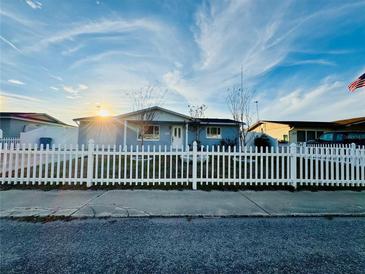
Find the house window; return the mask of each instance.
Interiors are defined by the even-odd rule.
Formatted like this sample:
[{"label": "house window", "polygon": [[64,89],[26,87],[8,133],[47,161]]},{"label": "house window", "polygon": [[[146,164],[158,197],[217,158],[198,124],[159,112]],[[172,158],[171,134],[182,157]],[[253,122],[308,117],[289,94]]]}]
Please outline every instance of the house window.
[{"label": "house window", "polygon": [[288,142],[289,140],[288,135],[286,134],[283,135],[283,140],[284,142]]},{"label": "house window", "polygon": [[306,136],[305,131],[299,130],[298,130],[297,133],[297,142],[304,142],[306,141],[305,134]]},{"label": "house window", "polygon": [[359,133],[349,133],[347,137],[348,140],[360,140],[365,139],[365,133],[357,132]]},{"label": "house window", "polygon": [[181,128],[180,127],[176,127],[174,128],[174,132],[173,136],[177,138],[181,138]]},{"label": "house window", "polygon": [[307,131],[307,134],[306,141],[315,140],[316,139],[315,135],[315,131]]},{"label": "house window", "polygon": [[335,135],[335,141],[340,142],[342,142],[344,139],[344,134],[338,133]]},{"label": "house window", "polygon": [[320,139],[320,140],[325,141],[333,141],[334,134],[332,133],[326,133],[322,135]]},{"label": "house window", "polygon": [[206,130],[207,136],[207,138],[221,138],[221,128],[217,127],[207,127],[207,132]]},{"label": "house window", "polygon": [[146,140],[159,140],[160,138],[160,127],[155,125],[146,125],[144,126],[143,127],[143,132],[141,127],[140,129],[139,127],[138,134],[138,140],[142,140],[142,133],[143,135],[143,139]]},{"label": "house window", "polygon": [[317,131],[316,133],[316,137],[318,140],[323,133],[323,131]]}]

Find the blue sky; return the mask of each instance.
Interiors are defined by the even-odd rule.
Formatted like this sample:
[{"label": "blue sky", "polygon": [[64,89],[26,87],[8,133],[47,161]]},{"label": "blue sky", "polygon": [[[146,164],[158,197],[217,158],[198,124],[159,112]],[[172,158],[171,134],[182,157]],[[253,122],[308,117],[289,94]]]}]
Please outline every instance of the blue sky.
[{"label": "blue sky", "polygon": [[265,119],[331,120],[365,115],[365,88],[360,89],[353,93],[347,92],[347,85],[365,72],[365,1],[129,1],[89,1],[3,0],[0,5],[1,25],[0,44],[1,48],[0,101],[1,111],[17,111],[46,112],[66,122],[71,122],[72,118],[95,115],[98,104],[116,114],[132,110],[130,99],[126,94],[147,86],[154,86],[156,95],[167,89],[163,106],[187,114],[187,104],[204,104],[208,106],[206,116],[230,117],[226,101],[226,89],[240,83],[240,68],[243,67],[245,85],[255,91],[255,100],[259,100],[260,118]]}]

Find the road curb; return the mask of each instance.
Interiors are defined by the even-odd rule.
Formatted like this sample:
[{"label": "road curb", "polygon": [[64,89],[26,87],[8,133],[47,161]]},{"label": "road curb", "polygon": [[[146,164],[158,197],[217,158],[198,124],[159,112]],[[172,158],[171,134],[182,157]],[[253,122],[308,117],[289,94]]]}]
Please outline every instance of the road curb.
[{"label": "road curb", "polygon": [[197,215],[184,214],[174,215],[161,215],[137,216],[139,215],[131,216],[94,216],[80,216],[58,215],[36,216],[38,215],[11,216],[4,216],[0,217],[0,220],[13,220],[17,221],[40,222],[65,221],[80,220],[85,220],[98,219],[102,220],[107,219],[171,219],[177,218],[196,219],[208,219],[231,218],[297,218],[343,218],[350,217],[363,218],[365,217],[365,213],[309,213],[294,213],[292,214],[275,214],[269,215],[261,214],[223,215],[195,214]]}]

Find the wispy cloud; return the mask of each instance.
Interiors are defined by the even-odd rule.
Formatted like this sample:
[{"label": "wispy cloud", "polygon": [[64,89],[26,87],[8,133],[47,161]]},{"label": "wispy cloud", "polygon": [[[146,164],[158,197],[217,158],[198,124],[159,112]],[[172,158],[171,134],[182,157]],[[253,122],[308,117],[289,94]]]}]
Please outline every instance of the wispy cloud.
[{"label": "wispy cloud", "polygon": [[74,47],[70,48],[69,48],[61,52],[62,55],[67,55],[65,56],[73,54],[75,52],[79,51],[84,45],[81,44]]},{"label": "wispy cloud", "polygon": [[266,98],[261,98],[265,106],[261,111],[261,117],[274,117],[274,119],[294,120],[295,119],[303,120],[304,114],[305,112],[305,119],[312,120],[332,120],[349,117],[354,117],[359,115],[358,111],[365,100],[365,92],[360,92],[352,94],[347,91],[346,83],[338,81],[333,82],[331,78],[327,78],[318,86],[307,89],[303,89],[299,88],[291,91],[285,91],[286,95],[282,96],[278,96],[268,102]]},{"label": "wispy cloud", "polygon": [[[242,66],[246,82],[255,83],[256,79],[264,76],[282,65],[304,65],[337,66],[334,61],[322,58],[314,59],[287,61],[289,54],[302,50],[302,46],[297,41],[307,35],[308,27],[313,28],[326,17],[326,22],[338,19],[338,16],[343,15],[343,10],[339,7],[328,6],[318,11],[304,10],[299,16],[290,2],[282,2],[263,7],[263,3],[256,1],[218,1],[214,2],[206,2],[198,10],[195,15],[195,25],[192,29],[195,41],[201,56],[188,73],[173,69],[166,73],[163,78],[166,84],[180,92],[188,100],[194,100],[194,94],[198,94],[201,101],[224,99],[223,93],[229,86],[238,82],[239,78],[237,74]],[[343,4],[345,9],[356,9],[359,4],[351,5]],[[345,50],[328,51],[329,54],[344,54]]]},{"label": "wispy cloud", "polygon": [[40,68],[46,72],[48,76],[59,81],[63,81],[63,78],[59,76],[55,75],[52,73],[51,72],[48,68],[43,65],[40,65]]},{"label": "wispy cloud", "polygon": [[107,51],[99,54],[93,55],[91,55],[76,61],[69,67],[72,69],[82,66],[86,64],[102,62],[106,62],[108,58],[119,56],[117,55],[122,56],[134,58],[145,58],[144,61],[147,58],[150,58],[150,56],[134,53],[131,51],[112,50],[114,51]]},{"label": "wispy cloud", "polygon": [[19,52],[20,53],[22,53],[22,51],[10,41],[2,36],[0,36],[0,39],[15,50]]},{"label": "wispy cloud", "polygon": [[198,90],[192,81],[191,82],[184,79],[180,70],[179,69],[175,69],[173,70],[168,72],[163,75],[163,83],[169,90],[173,90],[175,91],[185,98],[186,98],[187,102],[192,103],[194,102],[196,104],[203,103],[206,97],[201,95],[203,93],[198,91]]},{"label": "wispy cloud", "polygon": [[241,1],[218,1],[216,2],[207,2],[198,9],[195,15],[195,25],[191,28],[196,47],[200,54],[192,60],[191,69],[185,66],[175,67],[176,63],[186,63],[186,55],[181,59],[176,59],[168,71],[163,74],[162,82],[169,88],[179,93],[189,102],[197,101],[202,102],[213,100],[224,100],[222,92],[239,78],[235,76],[242,65],[245,73],[245,77],[255,77],[268,71],[283,61],[290,50],[289,39],[277,46],[268,47],[278,35],[285,31],[286,27],[282,26],[280,19],[287,6],[286,4],[277,5],[268,12],[262,11],[256,13],[255,2]]},{"label": "wispy cloud", "polygon": [[21,25],[29,27],[30,26],[39,25],[39,22],[35,22],[34,20],[29,20],[23,17],[18,14],[16,14],[12,12],[3,10],[4,9],[0,9],[0,14],[1,16],[9,19]]},{"label": "wispy cloud", "polygon": [[25,0],[26,3],[33,9],[41,9],[42,7],[42,3],[38,1],[32,0]]},{"label": "wispy cloud", "polygon": [[76,99],[81,97],[80,94],[83,91],[87,90],[88,88],[89,87],[83,84],[79,84],[79,85],[75,87],[71,86],[64,85],[63,88],[63,90],[67,93],[71,95],[66,96],[66,98],[71,99]]},{"label": "wispy cloud", "polygon": [[333,66],[337,65],[335,63],[324,59],[314,59],[310,60],[305,60],[295,61],[287,64],[290,65],[320,65]]},{"label": "wispy cloud", "polygon": [[[268,70],[283,60],[289,49],[289,42],[282,42],[281,47],[273,46],[269,47],[282,31],[286,30],[287,26],[283,26],[281,20],[283,11],[286,7],[286,4],[280,4],[270,10],[271,17],[265,10],[259,15],[253,12],[256,8],[253,2],[243,1],[233,1],[229,2],[217,2],[202,7],[196,14],[196,19],[197,29],[195,33],[195,40],[201,51],[201,59],[196,69],[207,71],[214,71],[218,70],[226,74],[227,72],[222,70],[222,67],[232,71],[233,68],[237,69],[242,64],[246,73],[252,76]],[[267,20],[260,20],[260,18],[267,16]],[[252,16],[260,16],[254,20]]]},{"label": "wispy cloud", "polygon": [[25,83],[19,80],[13,79],[9,79],[8,82],[12,84],[19,85],[25,85]]},{"label": "wispy cloud", "polygon": [[80,91],[88,89],[88,86],[87,86],[83,84],[79,84],[79,87],[78,85],[79,90],[82,90]]},{"label": "wispy cloud", "polygon": [[0,97],[7,98],[9,98],[24,101],[38,102],[42,102],[44,101],[35,97],[20,95],[15,94],[3,91],[2,89],[0,92]]},{"label": "wispy cloud", "polygon": [[[58,3],[29,0],[29,3],[13,1],[6,2],[0,10],[3,30],[0,37],[0,45],[5,54],[0,62],[2,79],[20,78],[26,85],[18,85],[16,91],[49,99],[51,112],[58,107],[63,109],[74,108],[74,113],[81,110],[81,116],[87,108],[86,102],[106,101],[116,105],[116,112],[128,111],[129,103],[123,99],[122,90],[133,90],[149,84],[169,90],[166,101],[179,111],[185,112],[188,103],[206,103],[209,107],[206,115],[228,116],[229,112],[225,102],[226,90],[240,81],[240,69],[242,64],[245,84],[257,91],[263,118],[282,118],[288,116],[307,118],[323,109],[330,113],[332,106],[336,106],[336,113],[346,115],[353,111],[362,109],[353,98],[362,99],[361,95],[347,95],[345,83],[355,79],[365,52],[361,46],[364,39],[358,28],[365,23],[362,11],[365,1],[327,3],[327,1],[294,3],[290,1],[270,2],[258,0],[230,1],[188,1],[181,4],[182,8],[166,11],[166,4],[156,1],[156,8],[152,11],[137,3],[123,3],[110,9],[110,3],[104,2],[98,7],[95,2]],[[321,80],[332,74],[332,81]],[[350,101],[355,107],[348,107]],[[59,104],[55,107],[52,99]],[[64,100],[82,98],[82,100]],[[326,106],[321,108],[318,102]]]},{"label": "wispy cloud", "polygon": [[301,53],[314,54],[331,55],[345,55],[352,54],[356,53],[356,50],[347,49],[339,50],[316,50],[304,49],[300,49],[295,52]]},{"label": "wispy cloud", "polygon": [[51,74],[49,74],[50,77],[59,81],[63,81],[63,78],[62,77]]},{"label": "wispy cloud", "polygon": [[52,44],[60,43],[66,40],[71,40],[77,37],[82,35],[104,33],[119,33],[135,31],[141,29],[148,31],[158,32],[163,31],[161,24],[156,21],[149,19],[141,18],[143,19],[127,20],[120,19],[114,20],[103,20],[90,23],[80,23],[77,25],[69,26],[66,31],[62,31],[55,34],[47,38],[42,40],[34,47],[31,49],[39,50],[48,46]]}]

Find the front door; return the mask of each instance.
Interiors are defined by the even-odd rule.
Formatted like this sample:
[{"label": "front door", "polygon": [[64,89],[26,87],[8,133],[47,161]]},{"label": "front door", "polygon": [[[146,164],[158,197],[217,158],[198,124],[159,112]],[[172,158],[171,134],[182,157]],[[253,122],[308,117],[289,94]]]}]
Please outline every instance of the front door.
[{"label": "front door", "polygon": [[172,147],[175,149],[182,148],[183,143],[182,132],[182,126],[172,126]]}]

